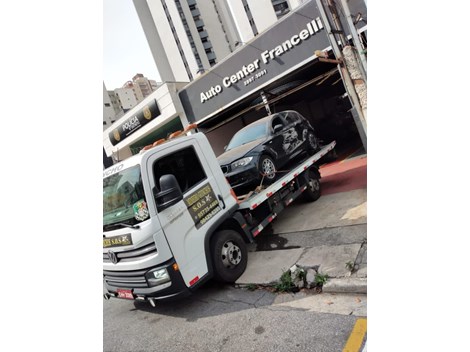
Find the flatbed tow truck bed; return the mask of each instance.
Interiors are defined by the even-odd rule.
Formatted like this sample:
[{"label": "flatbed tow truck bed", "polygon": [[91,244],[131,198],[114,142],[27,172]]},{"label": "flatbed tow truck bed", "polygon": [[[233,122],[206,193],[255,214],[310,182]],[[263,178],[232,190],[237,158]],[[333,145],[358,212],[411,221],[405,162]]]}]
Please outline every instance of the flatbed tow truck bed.
[{"label": "flatbed tow truck bed", "polygon": [[271,222],[276,218],[280,211],[292,203],[300,194],[306,190],[307,185],[304,185],[293,193],[286,192],[285,196],[275,198],[285,187],[295,181],[297,177],[306,171],[335,147],[336,143],[334,140],[312,156],[306,159],[297,165],[290,171],[282,177],[266,188],[256,193],[251,194],[247,199],[240,201],[239,206],[239,210],[249,213],[256,211],[256,209],[262,206],[267,202],[270,210],[268,215],[256,226],[250,230],[252,236],[255,237]]}]

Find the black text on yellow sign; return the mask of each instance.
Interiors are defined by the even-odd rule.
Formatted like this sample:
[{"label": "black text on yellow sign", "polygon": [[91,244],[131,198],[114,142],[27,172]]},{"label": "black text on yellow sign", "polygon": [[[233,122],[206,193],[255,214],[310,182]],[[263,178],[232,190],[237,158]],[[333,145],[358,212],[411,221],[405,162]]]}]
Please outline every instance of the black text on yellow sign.
[{"label": "black text on yellow sign", "polygon": [[209,183],[207,185],[196,191],[188,196],[184,200],[189,212],[192,217],[195,224],[198,229],[202,226],[221,210],[219,203]]},{"label": "black text on yellow sign", "polygon": [[131,235],[127,234],[125,235],[121,235],[112,237],[104,238],[103,239],[103,248],[116,247],[132,245],[132,240]]}]

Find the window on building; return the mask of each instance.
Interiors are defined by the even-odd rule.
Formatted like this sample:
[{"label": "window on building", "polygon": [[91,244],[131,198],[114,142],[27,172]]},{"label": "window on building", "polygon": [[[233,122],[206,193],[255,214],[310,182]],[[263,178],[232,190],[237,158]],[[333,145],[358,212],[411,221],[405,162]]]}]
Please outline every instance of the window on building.
[{"label": "window on building", "polygon": [[[154,179],[158,189],[159,189],[159,181],[161,176],[168,174],[174,175],[177,180],[182,192],[184,193],[192,188],[207,178],[199,159],[193,147],[190,147],[183,149],[156,161],[153,166]],[[187,171],[191,169],[191,173]]]}]

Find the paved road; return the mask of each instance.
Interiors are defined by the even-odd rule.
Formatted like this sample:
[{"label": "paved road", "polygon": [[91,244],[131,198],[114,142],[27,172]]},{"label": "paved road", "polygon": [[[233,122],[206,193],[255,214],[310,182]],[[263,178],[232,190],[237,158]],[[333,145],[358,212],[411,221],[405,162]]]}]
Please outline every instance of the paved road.
[{"label": "paved road", "polygon": [[[199,290],[191,297],[179,302],[162,304],[153,309],[148,303],[117,300],[104,301],[104,326],[103,335],[104,351],[163,351],[167,352],[176,351],[308,351],[336,352],[342,351],[351,333],[358,318],[353,307],[359,307],[359,312],[366,304],[366,297],[358,295],[345,297],[313,294],[287,294],[279,295],[263,290],[249,291],[211,282]],[[328,309],[329,313],[318,312],[321,308]],[[345,299],[347,303],[340,301]]]}]

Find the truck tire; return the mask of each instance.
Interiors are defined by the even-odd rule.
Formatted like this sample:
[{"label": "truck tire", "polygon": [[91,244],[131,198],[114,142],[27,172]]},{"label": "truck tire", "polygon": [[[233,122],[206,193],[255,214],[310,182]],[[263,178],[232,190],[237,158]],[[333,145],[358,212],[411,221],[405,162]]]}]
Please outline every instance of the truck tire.
[{"label": "truck tire", "polygon": [[221,282],[232,283],[234,282],[242,275],[246,268],[247,262],[247,247],[241,235],[237,232],[233,230],[222,230],[215,233],[211,240],[211,246],[214,269],[214,279]]},{"label": "truck tire", "polygon": [[267,155],[262,155],[259,161],[259,171],[260,173],[265,175],[263,179],[263,184],[271,184],[276,178],[276,172],[277,172],[274,160],[269,156]]},{"label": "truck tire", "polygon": [[310,171],[308,175],[307,188],[304,192],[304,199],[311,202],[315,201],[320,197],[321,193],[321,185],[320,180],[317,174],[311,171]]}]

